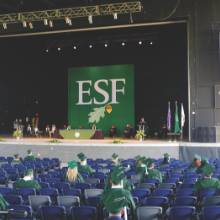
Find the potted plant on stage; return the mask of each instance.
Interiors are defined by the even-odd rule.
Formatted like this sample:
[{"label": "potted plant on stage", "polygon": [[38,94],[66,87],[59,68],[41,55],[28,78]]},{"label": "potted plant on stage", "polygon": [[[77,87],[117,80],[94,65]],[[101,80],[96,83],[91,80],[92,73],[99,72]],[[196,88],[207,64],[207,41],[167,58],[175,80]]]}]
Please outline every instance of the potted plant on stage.
[{"label": "potted plant on stage", "polygon": [[140,140],[138,141],[143,141],[144,137],[146,136],[144,130],[138,130],[135,137],[136,137],[136,139]]},{"label": "potted plant on stage", "polygon": [[21,129],[16,129],[13,134],[13,138],[14,136],[18,141],[23,135],[23,133]]}]

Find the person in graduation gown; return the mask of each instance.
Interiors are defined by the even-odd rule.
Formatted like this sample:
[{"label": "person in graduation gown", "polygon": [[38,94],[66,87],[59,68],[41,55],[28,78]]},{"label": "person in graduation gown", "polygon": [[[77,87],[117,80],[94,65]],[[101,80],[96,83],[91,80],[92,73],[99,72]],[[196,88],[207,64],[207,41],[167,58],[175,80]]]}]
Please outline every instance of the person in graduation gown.
[{"label": "person in graduation gown", "polygon": [[220,190],[220,181],[216,178],[212,178],[212,176],[214,169],[211,165],[208,164],[206,165],[202,168],[202,173],[204,176],[196,182],[194,187],[196,192],[199,193],[200,190],[205,189],[213,189]]},{"label": "person in graduation gown", "polygon": [[148,159],[147,160],[147,171],[146,178],[149,179],[155,179],[159,181],[159,183],[162,183],[162,176],[161,172],[157,169],[155,169],[155,167],[154,160],[150,158]]},{"label": "person in graduation gown", "polygon": [[71,161],[69,162],[68,163],[68,168],[66,174],[66,179],[71,183],[83,183],[84,181],[83,177],[81,175],[78,171],[78,166],[76,161]]},{"label": "person in graduation gown", "polygon": [[14,183],[14,188],[18,189],[23,188],[33,188],[37,190],[38,192],[41,188],[41,187],[37,181],[35,180],[34,179],[34,174],[32,169],[28,169],[26,172],[24,177],[18,180]]},{"label": "person in graduation gown", "polygon": [[13,163],[21,163],[22,162],[22,158],[18,156],[20,155],[19,154],[16,154],[15,153],[14,158],[12,162]]},{"label": "person in graduation gown", "polygon": [[94,171],[87,163],[87,157],[82,153],[81,153],[77,154],[77,155],[79,159],[78,165],[78,169],[79,173],[85,173],[89,175],[91,175]]},{"label": "person in graduation gown", "polygon": [[[0,193],[0,211],[4,211],[8,209],[6,208],[10,205],[8,203]],[[0,215],[0,217],[1,217],[1,216]]]},{"label": "person in graduation gown", "polygon": [[165,166],[170,164],[171,160],[171,158],[169,154],[167,153],[166,153],[162,156],[164,156],[163,159],[163,160],[160,165],[161,166]]},{"label": "person in graduation gown", "polygon": [[24,159],[24,160],[28,160],[32,161],[35,160],[35,156],[33,154],[31,149],[30,149],[28,150],[27,151],[27,155]]},{"label": "person in graduation gown", "polygon": [[128,208],[129,207],[134,218],[135,208],[135,204],[133,200],[133,198],[130,192],[130,191],[127,190],[123,188],[123,184],[122,182],[124,178],[124,173],[120,168],[116,167],[111,174],[111,186],[109,189],[105,190],[104,191],[101,197],[101,204],[106,208],[110,215],[111,216],[117,216],[121,217],[124,213],[125,209],[123,208]]},{"label": "person in graduation gown", "polygon": [[190,171],[194,171],[199,174],[201,174],[203,169],[207,164],[208,166],[208,161],[206,159],[202,159],[201,156],[196,154],[194,157],[193,161],[190,166],[189,169],[190,167]]},{"label": "person in graduation gown", "polygon": [[140,177],[142,183],[145,177],[146,177],[147,171],[146,157],[142,156],[144,157],[138,156],[140,157],[136,157],[136,172]]},{"label": "person in graduation gown", "polygon": [[115,153],[112,154],[112,160],[111,158],[112,162],[112,165],[115,166],[119,166],[120,165],[119,156]]}]

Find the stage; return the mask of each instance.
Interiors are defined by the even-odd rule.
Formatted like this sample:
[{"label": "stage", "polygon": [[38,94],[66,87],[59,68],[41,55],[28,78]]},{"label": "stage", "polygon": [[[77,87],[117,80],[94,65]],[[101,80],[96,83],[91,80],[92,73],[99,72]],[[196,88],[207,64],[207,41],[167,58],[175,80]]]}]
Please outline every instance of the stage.
[{"label": "stage", "polygon": [[170,153],[171,157],[183,160],[192,160],[195,153],[208,158],[212,157],[213,158],[220,157],[220,143],[202,143],[180,142],[172,142],[164,140],[146,140],[141,142],[136,140],[129,140],[121,139],[122,143],[116,144],[113,143],[113,139],[91,140],[60,140],[59,139],[60,143],[52,143],[48,142],[52,139],[40,138],[25,138],[18,140],[11,138],[6,138],[0,142],[0,156],[12,156],[16,153],[23,157],[25,156],[28,149],[32,149],[33,153],[41,157],[56,157],[60,158],[64,163],[70,160],[77,159],[76,155],[81,152],[84,152],[87,156],[87,157],[96,159],[97,158],[110,158],[114,152],[118,154],[121,158],[132,158],[138,155],[142,155],[147,157],[158,158],[162,157],[165,152]]}]

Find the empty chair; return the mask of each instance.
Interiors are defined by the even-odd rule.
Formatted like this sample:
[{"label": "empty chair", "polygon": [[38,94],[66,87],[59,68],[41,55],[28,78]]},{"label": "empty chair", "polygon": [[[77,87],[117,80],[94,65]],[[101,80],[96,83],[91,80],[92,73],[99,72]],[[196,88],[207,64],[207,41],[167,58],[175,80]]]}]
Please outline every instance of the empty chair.
[{"label": "empty chair", "polygon": [[206,197],[210,197],[215,195],[217,192],[217,190],[212,188],[208,188],[210,189],[203,189],[198,192],[199,201],[200,200],[201,200]]},{"label": "empty chair", "polygon": [[152,190],[155,189],[155,184],[151,183],[141,183],[137,185],[137,188],[141,188],[148,189]]},{"label": "empty chair", "polygon": [[220,206],[220,196],[213,196],[209,197],[204,198],[203,202],[202,200],[202,205],[205,206]]},{"label": "empty chair", "polygon": [[154,196],[158,196],[169,197],[173,195],[173,191],[174,190],[170,189],[159,188],[155,190],[152,194]]},{"label": "empty chair", "polygon": [[197,202],[197,197],[191,196],[179,196],[181,197],[176,197],[175,201],[174,202],[174,206],[196,206]]},{"label": "empty chair", "polygon": [[23,201],[22,196],[16,195],[5,195],[4,197],[7,202],[11,205],[22,205],[23,203]]},{"label": "empty chair", "polygon": [[78,196],[80,199],[81,197],[81,189],[74,189],[70,188],[72,189],[63,189],[62,193],[63,191],[63,195]]},{"label": "empty chair", "polygon": [[8,195],[12,195],[14,191],[13,190],[12,188],[6,187],[0,187],[0,194],[4,195],[2,196]]},{"label": "empty chair", "polygon": [[37,213],[40,207],[43,206],[47,206],[51,205],[51,200],[49,196],[43,195],[32,195],[30,196],[29,197],[29,201],[30,205],[35,213]]},{"label": "empty chair", "polygon": [[32,220],[33,218],[32,208],[30,206],[26,205],[11,205],[7,208],[18,211],[23,211],[27,213],[26,217],[22,217],[10,215],[7,219],[12,220]]},{"label": "empty chair", "polygon": [[168,207],[169,203],[169,199],[167,197],[157,196],[152,196],[147,198],[143,201],[143,205],[146,206],[152,206],[163,207],[165,209]]},{"label": "empty chair", "polygon": [[141,206],[143,207],[138,207],[136,211],[137,213],[137,220],[157,220],[161,219],[162,212],[162,208],[161,207],[151,206],[152,207],[145,206]]},{"label": "empty chair", "polygon": [[85,189],[84,193],[85,199],[87,205],[91,205],[97,207],[100,203],[101,194],[103,193],[103,189]]},{"label": "empty chair", "polygon": [[220,217],[220,206],[207,206],[203,208],[202,211],[202,220],[218,220]]},{"label": "empty chair", "polygon": [[52,203],[56,203],[57,199],[57,197],[59,194],[57,189],[55,188],[42,188],[40,191],[40,195],[45,195],[50,196]]},{"label": "empty chair", "polygon": [[65,220],[66,218],[66,212],[64,207],[60,206],[42,206],[40,209],[41,219],[44,220]]},{"label": "empty chair", "polygon": [[159,180],[157,179],[152,179],[148,178],[150,179],[146,178],[148,179],[144,179],[144,183],[152,183],[157,185],[158,183],[159,185]]},{"label": "empty chair", "polygon": [[32,188],[20,188],[22,189],[17,189],[16,192],[18,195],[21,195],[25,203],[26,202],[28,201],[28,197],[31,195],[36,195],[36,190]]},{"label": "empty chair", "polygon": [[138,200],[141,201],[145,198],[151,194],[151,193],[150,189],[141,189],[137,188],[132,191],[132,196],[134,197],[138,197]]},{"label": "empty chair", "polygon": [[193,188],[182,188],[178,190],[176,194],[176,196],[193,196],[194,194],[195,193]]},{"label": "empty chair", "polygon": [[66,189],[70,189],[70,184],[65,182],[55,182],[57,183],[53,183],[52,185],[55,189],[56,187],[61,194],[62,190]]},{"label": "empty chair", "polygon": [[124,219],[119,216],[112,216],[105,219],[108,220],[122,220]]},{"label": "empty chair", "polygon": [[85,183],[76,183],[74,186],[76,187],[74,188],[81,189],[81,190],[83,193],[85,189],[90,189],[91,188],[91,184]]},{"label": "empty chair", "polygon": [[77,196],[58,196],[57,199],[57,204],[60,206],[64,206],[66,209],[67,214],[70,214],[70,211],[71,207],[79,207],[80,205],[80,198]]},{"label": "empty chair", "polygon": [[160,188],[171,189],[175,189],[176,188],[176,184],[174,183],[162,183],[157,187]]},{"label": "empty chair", "polygon": [[196,215],[195,208],[196,207],[190,206],[176,206],[172,207],[168,210],[167,211],[168,220],[191,220],[195,219],[195,213]]},{"label": "empty chair", "polygon": [[39,184],[41,187],[42,188],[49,188],[49,183],[45,182],[39,182]]},{"label": "empty chair", "polygon": [[96,207],[90,206],[81,206],[79,207],[72,207],[71,210],[72,219],[75,220],[97,220],[97,211]]},{"label": "empty chair", "polygon": [[100,179],[99,178],[95,178],[89,177],[85,179],[85,182],[92,185],[93,186],[94,186],[99,183],[100,183]]}]

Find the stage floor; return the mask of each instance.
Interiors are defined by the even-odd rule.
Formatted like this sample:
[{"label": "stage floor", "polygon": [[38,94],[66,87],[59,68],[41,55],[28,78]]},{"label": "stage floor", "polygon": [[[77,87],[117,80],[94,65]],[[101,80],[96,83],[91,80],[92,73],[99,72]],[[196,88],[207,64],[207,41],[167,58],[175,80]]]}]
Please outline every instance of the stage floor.
[{"label": "stage floor", "polygon": [[113,139],[106,139],[96,140],[92,139],[86,140],[72,140],[65,139],[60,140],[59,139],[60,143],[50,143],[51,139],[45,138],[23,138],[19,140],[11,138],[4,138],[4,141],[0,142],[0,156],[12,156],[17,153],[22,157],[26,156],[27,149],[32,149],[33,153],[41,157],[56,157],[60,158],[63,162],[67,162],[74,159],[75,161],[77,158],[77,153],[83,152],[90,158],[105,158],[103,159],[111,158],[111,156],[114,152],[118,154],[120,158],[133,158],[138,155],[155,158],[162,158],[164,153],[168,153],[174,158],[188,161],[192,160],[195,154],[199,154],[204,157],[220,158],[220,143],[203,143],[181,142],[172,142],[164,140],[160,140],[148,139],[141,142],[136,140],[126,139],[120,139],[122,142],[118,144],[113,143]]}]

